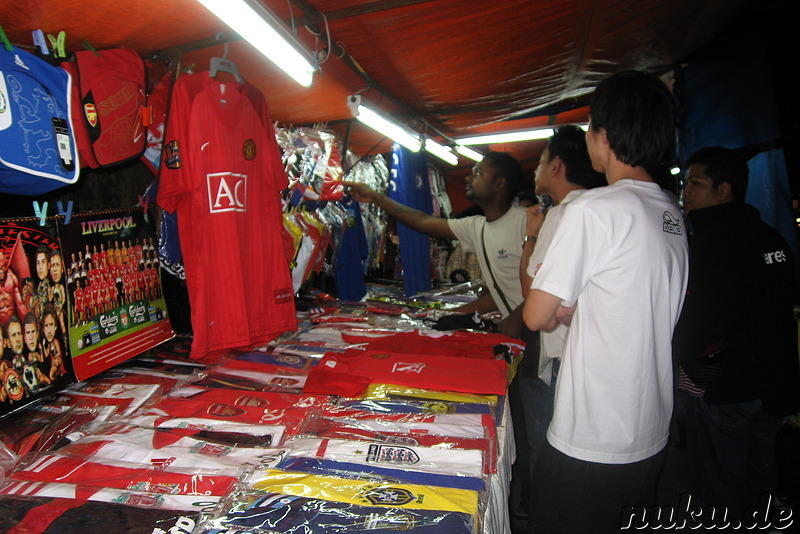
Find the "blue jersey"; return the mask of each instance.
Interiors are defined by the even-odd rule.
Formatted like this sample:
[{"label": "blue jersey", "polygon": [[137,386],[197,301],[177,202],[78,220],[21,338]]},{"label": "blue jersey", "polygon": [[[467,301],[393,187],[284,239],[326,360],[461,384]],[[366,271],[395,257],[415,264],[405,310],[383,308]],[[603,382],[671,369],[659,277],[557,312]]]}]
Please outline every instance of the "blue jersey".
[{"label": "blue jersey", "polygon": [[51,65],[32,54],[13,47],[11,52],[0,46],[0,192],[27,195],[39,195],[75,183],[78,179],[80,168],[70,112],[71,78],[65,70]]},{"label": "blue jersey", "polygon": [[349,221],[341,241],[341,245],[335,263],[335,281],[339,299],[349,301],[359,301],[366,295],[366,284],[364,276],[363,262],[368,256],[368,246],[359,203],[354,200],[340,204],[346,213]]},{"label": "blue jersey", "polygon": [[340,476],[344,478],[359,479],[371,479],[389,482],[435,486],[471,490],[481,492],[485,490],[484,481],[480,478],[465,476],[442,474],[400,469],[394,469],[381,466],[360,464],[332,460],[302,457],[290,457],[283,460],[278,464],[277,469],[317,474]]},{"label": "blue jersey", "polygon": [[232,532],[278,532],[296,534],[366,533],[375,531],[392,532],[400,531],[406,534],[423,533],[473,534],[475,530],[471,516],[461,513],[441,511],[373,507],[274,493],[264,493],[256,495],[249,495],[234,503],[232,507],[225,515],[209,521],[204,534],[220,534]]},{"label": "blue jersey", "polygon": [[[396,201],[429,214],[433,212],[427,165],[424,153],[419,152],[415,153],[395,143],[393,148],[390,186],[387,196]],[[431,289],[430,236],[412,230],[404,225],[398,223],[397,227],[404,282],[404,295],[409,296]]]}]

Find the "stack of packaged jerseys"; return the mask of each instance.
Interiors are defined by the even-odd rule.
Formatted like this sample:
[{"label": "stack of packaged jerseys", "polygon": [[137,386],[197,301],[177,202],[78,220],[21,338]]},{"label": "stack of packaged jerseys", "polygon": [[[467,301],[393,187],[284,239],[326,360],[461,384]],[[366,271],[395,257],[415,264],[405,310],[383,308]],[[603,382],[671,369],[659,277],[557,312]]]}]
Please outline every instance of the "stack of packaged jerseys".
[{"label": "stack of packaged jerseys", "polygon": [[[511,338],[484,332],[443,332],[427,329],[413,314],[362,312],[348,302],[345,313],[327,303],[327,311],[337,319],[325,322],[319,309],[300,319],[301,328],[262,346],[231,352],[215,365],[201,365],[189,358],[189,340],[176,339],[13,415],[0,423],[5,480],[0,488],[0,526],[22,532],[69,532],[304,533],[345,533],[391,531],[466,534],[497,531],[498,513],[505,513],[507,481],[503,474],[503,420],[509,364],[521,355],[523,347]],[[494,503],[503,503],[490,521]],[[351,314],[355,322],[341,320]]]}]

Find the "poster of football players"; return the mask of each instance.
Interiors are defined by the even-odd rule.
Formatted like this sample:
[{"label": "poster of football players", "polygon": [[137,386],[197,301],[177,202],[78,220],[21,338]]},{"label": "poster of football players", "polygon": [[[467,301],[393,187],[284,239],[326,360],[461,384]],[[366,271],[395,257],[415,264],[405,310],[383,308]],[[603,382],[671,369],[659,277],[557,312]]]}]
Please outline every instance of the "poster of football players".
[{"label": "poster of football players", "polygon": [[59,227],[64,263],[64,285],[69,303],[68,329],[72,364],[77,380],[83,380],[147,350],[175,336],[168,318],[160,281],[157,242],[152,224],[148,223],[141,208],[126,209],[72,214],[70,224]]},{"label": "poster of football players", "polygon": [[6,415],[40,398],[56,392],[75,380],[72,370],[67,335],[68,324],[63,259],[57,236],[57,224],[53,218],[40,223],[40,219],[0,220],[0,382],[0,416]]}]

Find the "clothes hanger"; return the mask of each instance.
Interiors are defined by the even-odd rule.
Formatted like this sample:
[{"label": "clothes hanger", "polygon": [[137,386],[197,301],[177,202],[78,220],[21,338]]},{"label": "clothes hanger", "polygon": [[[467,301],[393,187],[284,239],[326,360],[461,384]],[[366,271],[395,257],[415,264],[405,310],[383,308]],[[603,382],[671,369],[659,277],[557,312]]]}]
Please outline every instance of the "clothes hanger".
[{"label": "clothes hanger", "polygon": [[[224,42],[224,50],[223,57],[212,57],[210,60],[209,76],[214,79],[219,72],[226,72],[232,75],[239,84],[244,84],[244,80],[239,73],[235,63],[227,59],[228,53],[228,43]],[[218,39],[222,34],[217,34]]]}]

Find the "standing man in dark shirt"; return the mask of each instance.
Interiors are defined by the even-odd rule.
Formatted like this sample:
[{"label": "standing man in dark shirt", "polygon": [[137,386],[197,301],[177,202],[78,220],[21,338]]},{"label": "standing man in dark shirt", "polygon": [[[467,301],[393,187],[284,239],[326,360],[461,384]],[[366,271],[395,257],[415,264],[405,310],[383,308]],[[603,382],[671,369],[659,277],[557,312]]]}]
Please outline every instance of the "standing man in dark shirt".
[{"label": "standing man in dark shirt", "polygon": [[694,153],[689,160],[682,200],[691,229],[688,292],[673,339],[673,353],[677,371],[677,404],[686,424],[692,495],[703,506],[726,507],[733,518],[759,503],[759,495],[775,490],[775,438],[782,418],[800,408],[800,370],[798,366],[796,323],[793,313],[795,290],[795,271],[790,249],[781,235],[761,220],[758,210],[744,201],[748,183],[748,163],[733,150],[711,146]]}]

